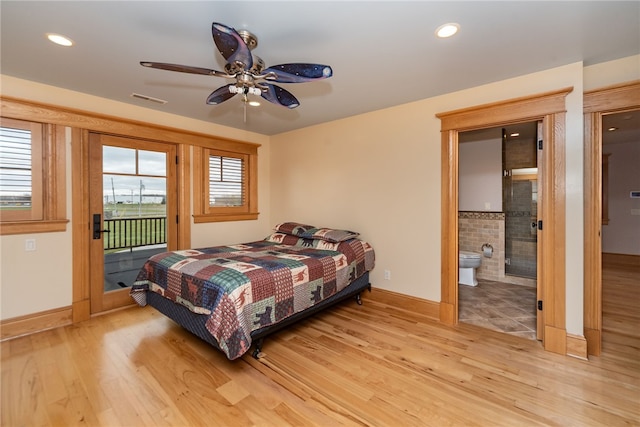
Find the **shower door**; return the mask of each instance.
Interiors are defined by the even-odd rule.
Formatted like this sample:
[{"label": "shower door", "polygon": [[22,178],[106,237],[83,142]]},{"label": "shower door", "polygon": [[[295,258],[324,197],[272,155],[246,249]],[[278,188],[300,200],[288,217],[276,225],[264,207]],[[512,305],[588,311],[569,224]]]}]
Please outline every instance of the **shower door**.
[{"label": "shower door", "polygon": [[505,274],[535,279],[537,274],[537,181],[533,175],[518,169],[509,171],[514,175],[505,178],[505,187],[508,193],[505,209]]},{"label": "shower door", "polygon": [[503,209],[505,213],[505,274],[527,278],[536,279],[537,273],[537,217],[538,193],[536,140],[532,137],[529,141],[515,140],[509,140],[505,133],[503,137],[503,163],[504,167],[503,198]]}]

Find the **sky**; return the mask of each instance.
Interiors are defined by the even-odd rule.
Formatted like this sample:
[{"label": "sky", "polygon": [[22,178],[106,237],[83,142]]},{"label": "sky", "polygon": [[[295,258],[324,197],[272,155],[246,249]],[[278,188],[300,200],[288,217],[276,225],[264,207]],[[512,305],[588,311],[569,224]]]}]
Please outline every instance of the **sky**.
[{"label": "sky", "polygon": [[[143,196],[142,202],[159,202],[163,195],[166,195],[166,153],[108,146],[103,146],[103,193],[106,200],[113,201],[114,192],[117,201],[139,203],[141,192]],[[157,197],[149,197],[153,194]]]}]

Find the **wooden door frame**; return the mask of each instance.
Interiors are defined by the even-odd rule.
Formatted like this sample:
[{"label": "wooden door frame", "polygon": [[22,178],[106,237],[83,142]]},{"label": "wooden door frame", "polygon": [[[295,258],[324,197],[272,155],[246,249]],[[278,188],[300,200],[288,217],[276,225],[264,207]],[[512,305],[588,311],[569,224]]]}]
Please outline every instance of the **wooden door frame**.
[{"label": "wooden door frame", "polygon": [[435,114],[441,121],[441,171],[442,177],[441,200],[441,288],[440,321],[453,326],[458,323],[458,140],[460,132],[500,126],[515,123],[542,120],[544,129],[543,165],[539,173],[543,184],[539,188],[542,205],[539,214],[544,223],[543,233],[546,237],[542,239],[543,271],[538,272],[538,279],[544,283],[544,346],[546,350],[566,355],[567,344],[566,323],[566,298],[565,259],[566,235],[565,212],[565,98],[574,89],[570,87],[556,91],[458,110]]},{"label": "wooden door frame", "polygon": [[[72,319],[73,323],[88,320],[91,316],[90,258],[89,253],[90,242],[89,235],[91,213],[89,199],[90,183],[89,158],[90,132],[114,133],[107,131],[110,122],[112,129],[115,122],[106,119],[107,126],[94,126],[90,128],[72,128],[72,183],[72,234],[73,248],[72,252],[73,264],[73,288]],[[190,154],[190,147],[184,144],[176,144],[177,157],[181,159],[176,170],[177,179],[178,203],[177,209],[179,218],[189,218],[190,212]],[[190,248],[190,220],[183,220],[178,222],[177,239],[178,248]],[[131,129],[125,127],[125,131],[118,133],[117,136],[128,137],[138,137],[147,133],[139,131],[149,128],[145,126],[134,125]],[[169,137],[169,141],[157,141],[167,143],[174,142]]]},{"label": "wooden door frame", "polygon": [[621,111],[640,108],[640,80],[584,92],[583,102],[584,122],[584,306],[584,332],[587,343],[587,353],[596,356],[600,355],[602,342],[602,246],[601,242],[602,214],[602,116]]},{"label": "wooden door frame", "polygon": [[[166,238],[167,250],[177,250],[178,225],[176,221],[178,212],[177,181],[176,144],[145,139],[111,135],[99,132],[89,132],[89,139],[89,178],[89,197],[90,217],[99,212],[103,218],[104,213],[103,184],[104,170],[103,147],[108,146],[133,149],[137,151],[143,151],[161,153],[165,154],[166,173],[164,177],[166,193]],[[92,315],[134,304],[130,296],[128,287],[107,292],[104,291],[105,257],[103,234],[99,240],[89,237],[90,289],[90,310]],[[90,228],[88,235],[93,234]]]}]

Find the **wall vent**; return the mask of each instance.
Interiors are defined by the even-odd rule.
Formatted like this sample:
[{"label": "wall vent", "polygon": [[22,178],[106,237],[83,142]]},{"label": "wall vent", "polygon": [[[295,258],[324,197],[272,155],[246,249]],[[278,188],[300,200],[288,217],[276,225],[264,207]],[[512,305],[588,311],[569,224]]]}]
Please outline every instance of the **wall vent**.
[{"label": "wall vent", "polygon": [[157,98],[156,98],[149,96],[136,93],[132,93],[130,96],[133,98],[136,98],[153,102],[160,104],[166,104],[168,101]]}]

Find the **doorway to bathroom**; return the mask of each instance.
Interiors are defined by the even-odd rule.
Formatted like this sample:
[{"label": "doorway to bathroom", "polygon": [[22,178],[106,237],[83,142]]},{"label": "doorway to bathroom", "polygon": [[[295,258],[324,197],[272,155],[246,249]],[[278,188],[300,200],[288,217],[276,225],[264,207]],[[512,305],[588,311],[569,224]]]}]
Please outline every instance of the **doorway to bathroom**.
[{"label": "doorway to bathroom", "polygon": [[[470,273],[463,268],[459,269],[459,321],[534,340],[538,338],[537,329],[537,294],[538,170],[539,154],[538,145],[540,124],[537,120],[505,126],[459,133],[458,174],[458,246],[461,254],[475,254],[480,257],[480,266]],[[475,277],[473,281],[461,280],[469,274]]]},{"label": "doorway to bathroom", "polygon": [[459,134],[468,130],[484,129],[503,125],[542,120],[543,148],[538,168],[538,215],[543,222],[543,230],[538,230],[537,307],[537,333],[544,350],[565,355],[569,346],[579,348],[584,343],[566,333],[566,266],[565,262],[566,234],[566,193],[565,189],[566,163],[565,142],[566,98],[573,90],[572,86],[549,92],[435,114],[441,121],[441,296],[439,307],[439,321],[447,325],[455,325],[459,322],[458,285],[459,261],[458,238],[458,169]]}]

